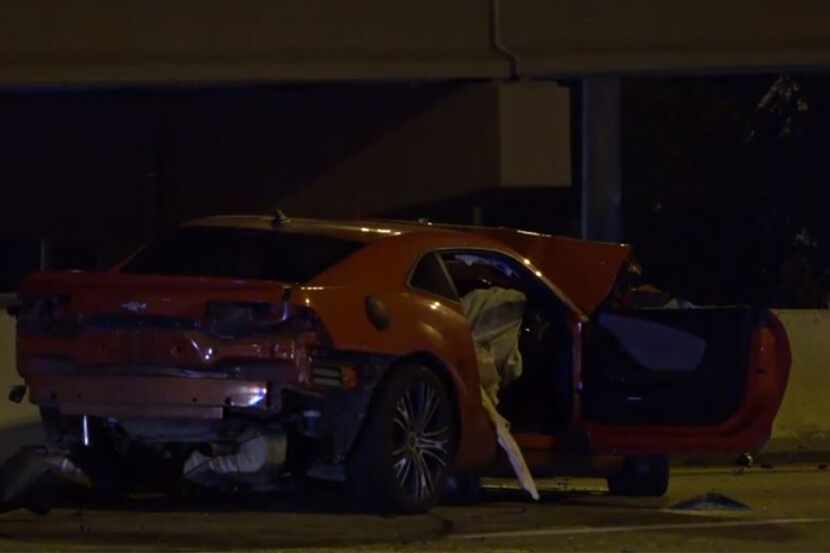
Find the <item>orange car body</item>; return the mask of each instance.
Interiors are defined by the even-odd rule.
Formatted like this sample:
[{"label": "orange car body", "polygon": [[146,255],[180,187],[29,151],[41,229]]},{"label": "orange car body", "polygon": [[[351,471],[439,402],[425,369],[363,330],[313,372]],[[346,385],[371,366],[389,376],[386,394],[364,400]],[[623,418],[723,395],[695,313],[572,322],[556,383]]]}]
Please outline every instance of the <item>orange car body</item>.
[{"label": "orange car body", "polygon": [[[342,460],[359,428],[372,392],[361,387],[368,378],[375,385],[391,367],[412,359],[435,369],[447,383],[457,411],[460,433],[454,466],[460,470],[479,470],[491,464],[498,453],[494,430],[481,405],[479,369],[470,327],[460,303],[413,287],[409,281],[417,260],[431,252],[458,250],[498,252],[527,267],[568,309],[572,345],[571,416],[567,430],[558,433],[518,432],[516,437],[531,465],[554,463],[556,457],[571,454],[594,456],[648,453],[745,451],[760,447],[768,438],[789,377],[788,339],[777,319],[766,311],[750,336],[740,402],[727,418],[704,424],[627,423],[623,432],[615,423],[585,416],[582,405],[584,332],[607,303],[621,272],[632,259],[627,245],[597,243],[512,230],[382,221],[346,222],[291,220],[279,223],[279,230],[359,241],[364,246],[306,282],[290,283],[248,279],[124,274],[122,264],[105,273],[41,273],[29,278],[19,292],[27,306],[46,296],[63,298],[50,331],[31,331],[22,312],[18,342],[18,371],[29,387],[31,402],[69,416],[179,420],[220,420],[231,412],[279,412],[284,406],[283,390],[294,390],[323,398],[332,393],[315,370],[317,348],[346,353],[322,364],[335,371],[341,421],[329,420],[333,428],[354,428],[333,447],[332,461]],[[292,332],[233,337],[212,336],[198,326],[210,301],[267,303],[310,315],[320,325]],[[193,221],[189,226],[270,230],[275,228],[272,217],[226,216]],[[365,400],[353,407],[343,397],[364,392]],[[86,325],[84,321],[119,313],[105,324]],[[146,325],[127,323],[132,316],[148,321]],[[372,315],[369,302],[381,307]]]}]

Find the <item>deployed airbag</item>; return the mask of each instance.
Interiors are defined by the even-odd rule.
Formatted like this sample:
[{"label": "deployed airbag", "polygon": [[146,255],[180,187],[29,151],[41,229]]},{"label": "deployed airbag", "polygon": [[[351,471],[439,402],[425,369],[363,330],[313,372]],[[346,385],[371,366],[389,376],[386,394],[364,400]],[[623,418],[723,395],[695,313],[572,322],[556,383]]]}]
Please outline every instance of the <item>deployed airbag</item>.
[{"label": "deployed airbag", "polygon": [[522,358],[518,346],[518,338],[526,303],[526,297],[522,292],[498,287],[492,287],[485,289],[477,289],[470,292],[462,298],[464,313],[472,328],[472,334],[478,358],[481,384],[494,405],[498,404],[498,390],[521,376],[522,372]]},{"label": "deployed airbag", "polygon": [[539,500],[539,493],[519,447],[510,432],[510,423],[497,412],[498,394],[500,389],[521,376],[522,372],[522,358],[518,346],[519,333],[524,315],[526,296],[519,291],[497,287],[473,290],[461,299],[466,317],[470,323],[478,361],[481,383],[482,404],[496,430],[498,443],[506,453],[520,484],[534,500]]}]

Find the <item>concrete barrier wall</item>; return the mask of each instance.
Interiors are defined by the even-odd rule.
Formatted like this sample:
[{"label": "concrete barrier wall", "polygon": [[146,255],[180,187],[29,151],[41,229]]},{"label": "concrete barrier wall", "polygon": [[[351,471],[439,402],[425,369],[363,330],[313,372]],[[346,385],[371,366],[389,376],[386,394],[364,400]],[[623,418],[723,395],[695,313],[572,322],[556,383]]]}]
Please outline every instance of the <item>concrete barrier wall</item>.
[{"label": "concrete barrier wall", "polygon": [[[778,314],[788,331],[792,347],[793,366],[787,392],[775,426],[772,440],[768,447],[769,452],[830,452],[830,400],[826,397],[830,387],[830,310],[777,310]],[[11,403],[6,398],[9,387],[22,382],[15,369],[15,337],[14,319],[8,316],[4,309],[0,315],[0,396],[0,460],[5,459],[24,445],[43,442],[43,435],[39,425],[37,409],[25,400],[20,404]]]},{"label": "concrete barrier wall", "polygon": [[28,398],[19,404],[11,403],[7,398],[10,386],[24,383],[17,373],[15,361],[15,320],[7,314],[4,308],[0,308],[0,460],[5,459],[16,452],[21,446],[42,443],[44,438],[39,422],[38,409],[28,402]]},{"label": "concrete barrier wall", "polygon": [[792,370],[783,404],[775,423],[772,442],[767,446],[770,451],[802,452],[811,451],[830,452],[830,399],[828,395],[830,388],[830,310],[775,310],[788,332],[792,351]]}]

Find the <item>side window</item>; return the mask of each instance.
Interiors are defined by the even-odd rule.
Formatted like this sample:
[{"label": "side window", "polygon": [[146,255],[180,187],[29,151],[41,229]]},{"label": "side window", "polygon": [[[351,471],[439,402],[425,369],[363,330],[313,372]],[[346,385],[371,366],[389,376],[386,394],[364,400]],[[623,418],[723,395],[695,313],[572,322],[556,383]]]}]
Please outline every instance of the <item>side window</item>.
[{"label": "side window", "polygon": [[456,301],[459,299],[456,291],[437,255],[432,252],[422,257],[411,276],[410,283],[413,287]]},{"label": "side window", "polygon": [[526,295],[529,304],[546,310],[567,311],[565,304],[523,264],[508,256],[495,252],[476,250],[462,250],[442,253],[441,257],[460,298],[475,290],[496,287],[521,291]]},{"label": "side window", "polygon": [[442,253],[442,258],[459,295],[462,297],[474,290],[495,287],[517,290],[527,292],[528,284],[528,278],[527,271],[512,259],[496,253],[472,251]]}]

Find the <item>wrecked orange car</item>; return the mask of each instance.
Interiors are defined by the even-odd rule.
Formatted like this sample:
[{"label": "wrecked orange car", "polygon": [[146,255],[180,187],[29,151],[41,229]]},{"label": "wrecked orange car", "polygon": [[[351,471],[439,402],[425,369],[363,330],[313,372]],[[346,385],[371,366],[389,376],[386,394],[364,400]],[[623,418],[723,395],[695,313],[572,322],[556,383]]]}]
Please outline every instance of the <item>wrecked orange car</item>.
[{"label": "wrecked orange car", "polygon": [[667,491],[669,454],[752,451],[766,443],[785,389],[790,365],[787,335],[771,311],[749,307],[653,308],[624,301],[638,271],[629,247],[502,229],[385,221],[344,222],[286,218],[279,216],[220,216],[193,221],[105,273],[39,273],[27,278],[18,295],[18,367],[32,402],[40,407],[51,450],[62,451],[97,486],[129,485],[145,478],[187,479],[201,485],[271,489],[290,477],[342,481],[361,505],[389,511],[422,512],[439,502],[448,485],[507,466],[496,431],[504,420],[528,471],[592,472],[606,475],[613,494],[660,495]]}]

